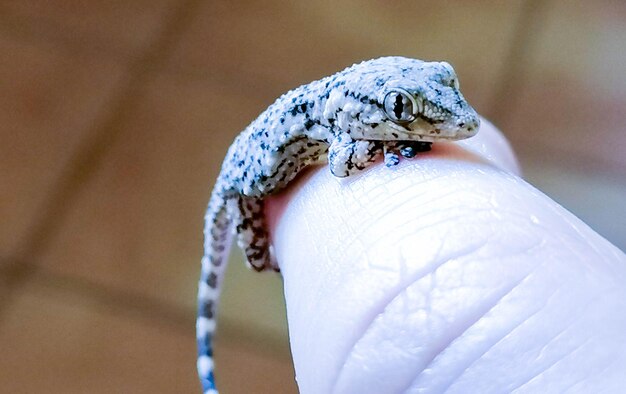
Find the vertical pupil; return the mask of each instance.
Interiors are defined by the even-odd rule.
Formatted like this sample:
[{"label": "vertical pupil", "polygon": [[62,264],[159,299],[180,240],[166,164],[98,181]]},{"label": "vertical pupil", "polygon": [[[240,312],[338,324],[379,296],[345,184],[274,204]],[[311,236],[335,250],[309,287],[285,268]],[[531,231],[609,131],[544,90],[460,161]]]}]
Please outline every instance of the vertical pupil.
[{"label": "vertical pupil", "polygon": [[399,93],[396,97],[393,110],[395,117],[401,121],[404,108],[403,96]]}]

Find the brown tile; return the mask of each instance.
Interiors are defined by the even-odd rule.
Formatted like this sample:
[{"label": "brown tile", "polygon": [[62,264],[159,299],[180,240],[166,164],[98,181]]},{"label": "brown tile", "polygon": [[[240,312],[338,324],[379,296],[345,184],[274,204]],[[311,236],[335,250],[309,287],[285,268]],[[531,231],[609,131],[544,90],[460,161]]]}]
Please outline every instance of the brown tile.
[{"label": "brown tile", "polygon": [[[250,120],[262,105],[252,97],[237,95],[232,90],[196,81],[183,81],[161,76],[149,88],[145,99],[130,123],[123,125],[122,136],[110,151],[100,171],[85,188],[40,261],[41,266],[56,273],[91,280],[108,287],[129,291],[193,310],[201,257],[203,217],[210,191],[227,148],[235,134]],[[226,286],[227,290],[221,310],[226,319],[285,333],[286,329],[280,279],[275,275],[259,275],[241,268],[241,258],[239,252]]]},{"label": "brown tile", "polygon": [[54,46],[31,44],[0,33],[0,50],[3,54],[0,65],[0,138],[0,214],[2,221],[0,228],[0,258],[10,254],[42,212],[38,211],[68,159],[81,139],[87,137],[86,133],[101,114],[102,109],[116,92],[124,75],[124,67],[105,58],[88,57],[69,51],[63,51]]},{"label": "brown tile", "polygon": [[38,36],[41,40],[70,42],[86,48],[96,47],[109,53],[134,54],[144,49],[152,39],[175,1],[171,0],[109,1],[104,2],[75,0],[49,1],[25,0],[27,1],[4,2],[1,7],[4,16],[23,32]]},{"label": "brown tile", "polygon": [[123,392],[143,393],[162,392],[192,392],[197,391],[194,369],[194,342],[192,333],[185,335],[144,322],[131,320],[118,316],[86,299],[68,298],[46,290],[27,285],[24,292],[4,314],[3,324],[0,328],[0,345],[3,350],[3,356],[0,360],[0,378],[5,392],[23,393],[40,391],[43,386],[49,393],[100,393]]},{"label": "brown tile", "polygon": [[255,345],[282,356],[289,357],[289,349],[288,330],[282,280],[278,274],[271,272],[259,274],[247,268],[243,263],[240,251],[235,250],[231,259],[229,270],[224,283],[223,294],[220,302],[219,317],[224,323],[224,336],[228,335],[228,327],[237,327],[241,331],[240,336],[249,340]]},{"label": "brown tile", "polygon": [[[28,285],[3,316],[3,324],[0,328],[0,347],[4,350],[0,361],[0,377],[4,392],[21,393],[41,391],[42,386],[49,393],[107,393],[118,392],[141,393],[190,393],[199,391],[195,369],[195,339],[192,323],[187,332],[170,327],[164,322],[133,317],[84,297],[54,290],[40,286]],[[221,341],[217,348],[218,378],[224,392],[265,392],[294,393],[293,374],[290,360],[263,355],[237,342]]]},{"label": "brown tile", "polygon": [[253,345],[239,343],[231,341],[223,341],[216,346],[216,381],[220,392],[229,393],[272,393],[283,394],[298,393],[292,361],[283,357],[271,357],[266,354],[255,351]]},{"label": "brown tile", "polygon": [[226,81],[240,92],[261,92],[268,101],[290,88],[334,72],[359,60],[392,54],[428,59],[443,59],[451,61],[459,72],[465,93],[479,109],[484,109],[491,98],[492,91],[502,66],[520,8],[521,1],[506,2],[492,1],[466,2],[459,1],[447,2],[445,6],[439,1],[415,2],[409,1],[383,2],[379,1],[309,2],[288,2],[275,0],[268,2],[239,2],[217,1],[207,2],[172,57],[168,68],[210,79]]},{"label": "brown tile", "polygon": [[11,293],[9,288],[10,284],[10,281],[5,271],[0,269],[0,314],[4,309],[11,301]]},{"label": "brown tile", "polygon": [[626,83],[623,77],[623,70],[626,63],[626,29],[623,23],[626,7],[612,1],[589,3],[565,1],[553,3],[548,8],[544,23],[537,32],[532,32],[533,50],[528,56],[528,69],[518,78],[523,78],[520,91],[510,92],[514,102],[500,125],[522,155],[522,165],[525,159],[544,163],[555,163],[574,171],[622,173],[622,178],[625,183],[626,157],[623,152],[626,148],[626,119],[623,115],[626,104]]}]

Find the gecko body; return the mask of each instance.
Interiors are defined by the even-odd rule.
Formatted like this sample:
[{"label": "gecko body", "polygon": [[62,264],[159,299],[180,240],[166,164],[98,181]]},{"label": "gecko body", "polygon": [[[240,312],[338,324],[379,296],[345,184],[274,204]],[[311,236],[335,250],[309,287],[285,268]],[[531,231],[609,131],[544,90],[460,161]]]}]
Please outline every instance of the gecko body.
[{"label": "gecko body", "polygon": [[198,295],[197,339],[199,352],[197,366],[204,393],[216,394],[213,367],[212,340],[215,332],[217,304],[233,231],[249,265],[257,271],[279,269],[272,257],[263,206],[265,197],[282,189],[306,166],[327,161],[333,176],[345,177],[365,169],[383,153],[386,166],[396,165],[401,157],[412,157],[419,151],[429,150],[431,142],[464,139],[476,134],[480,123],[478,115],[460,94],[457,76],[451,66],[444,62],[427,62],[401,57],[385,57],[356,64],[335,74],[292,90],[280,97],[236,137],[228,151],[211,195],[205,219],[205,241]]}]

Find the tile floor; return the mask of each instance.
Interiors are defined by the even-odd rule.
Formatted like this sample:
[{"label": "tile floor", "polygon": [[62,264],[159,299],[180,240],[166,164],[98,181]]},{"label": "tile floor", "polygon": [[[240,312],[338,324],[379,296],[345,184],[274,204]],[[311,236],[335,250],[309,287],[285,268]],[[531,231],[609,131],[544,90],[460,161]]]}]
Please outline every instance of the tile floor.
[{"label": "tile floor", "polygon": [[[97,1],[40,1],[0,2],[0,213],[0,391],[23,394],[45,387],[49,393],[120,392],[195,392],[194,306],[204,206],[225,150],[236,133],[277,96],[296,85],[326,75],[358,60],[386,54],[450,60],[459,72],[466,96],[501,128],[513,142],[529,180],[584,219],[622,249],[626,248],[626,156],[625,83],[621,75],[626,59],[626,7],[619,1],[602,0],[591,5],[572,1],[447,1],[347,1],[332,5],[325,2],[167,0]],[[226,282],[217,352],[220,383],[224,393],[297,393],[290,359],[281,283],[277,277],[246,272],[236,255]]]}]

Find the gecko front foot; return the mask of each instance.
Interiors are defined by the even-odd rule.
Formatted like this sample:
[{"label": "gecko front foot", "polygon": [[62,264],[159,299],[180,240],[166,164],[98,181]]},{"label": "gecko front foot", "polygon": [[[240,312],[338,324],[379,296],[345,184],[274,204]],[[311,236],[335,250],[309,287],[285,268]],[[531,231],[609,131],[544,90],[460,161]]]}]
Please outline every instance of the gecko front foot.
[{"label": "gecko front foot", "polygon": [[401,141],[396,144],[397,148],[402,156],[406,158],[411,158],[415,157],[417,153],[430,151],[432,147],[432,143],[428,142],[410,141]]},{"label": "gecko front foot", "polygon": [[409,141],[400,141],[387,144],[384,149],[384,162],[387,167],[391,167],[398,164],[401,156],[405,158],[413,158],[420,152],[431,151],[431,142]]},{"label": "gecko front foot", "polygon": [[399,156],[396,152],[388,150],[389,151],[385,151],[384,156],[384,162],[387,167],[392,167],[398,164],[400,160]]},{"label": "gecko front foot", "polygon": [[363,170],[375,162],[375,160],[381,149],[380,142],[377,141],[353,140],[348,136],[339,135],[332,143],[329,148],[328,159],[331,172],[335,177],[346,177]]}]

